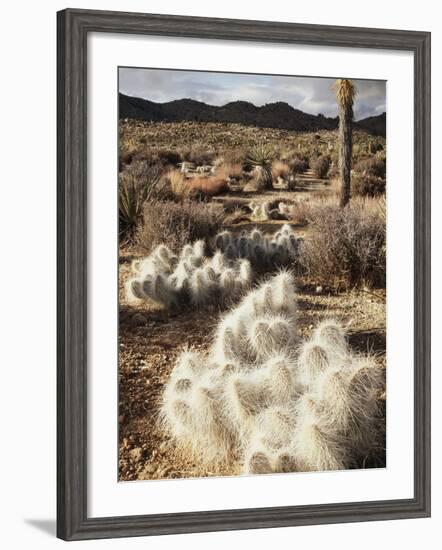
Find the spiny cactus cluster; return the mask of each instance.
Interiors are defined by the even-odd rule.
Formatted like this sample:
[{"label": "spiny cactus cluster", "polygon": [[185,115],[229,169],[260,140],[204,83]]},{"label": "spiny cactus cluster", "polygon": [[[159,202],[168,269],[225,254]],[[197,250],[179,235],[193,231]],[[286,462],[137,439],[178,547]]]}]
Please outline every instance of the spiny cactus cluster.
[{"label": "spiny cactus cluster", "polygon": [[259,473],[334,470],[360,466],[364,457],[377,446],[381,434],[378,396],[383,384],[383,372],[371,358],[357,356],[349,350],[343,329],[333,321],[322,322],[316,329],[310,341],[300,344],[296,330],[296,305],[293,280],[289,273],[281,272],[246,296],[241,303],[220,321],[212,346],[207,356],[188,349],[180,355],[165,388],[161,415],[166,427],[178,443],[193,450],[200,460],[239,465],[243,473]]},{"label": "spiny cactus cluster", "polygon": [[142,301],[149,298],[163,305],[167,308],[182,308],[192,306],[197,307],[212,304],[226,305],[240,298],[251,285],[253,278],[253,273],[248,259],[240,259],[230,260],[221,252],[217,252],[211,259],[205,256],[205,242],[201,240],[184,246],[180,253],[176,256],[166,245],[159,245],[145,260],[134,262],[132,268],[135,276],[129,279],[126,288],[127,294],[130,301]]},{"label": "spiny cactus cluster", "polygon": [[215,249],[222,251],[228,259],[247,258],[255,268],[272,268],[280,266],[284,266],[297,260],[298,256],[300,240],[296,236],[290,225],[285,224],[274,234],[265,234],[256,228],[248,232],[244,230],[237,236],[226,230],[217,234],[214,241],[214,245]]},{"label": "spiny cactus cluster", "polygon": [[283,220],[289,220],[289,217],[291,209],[291,205],[282,201],[277,204],[277,206],[274,206],[274,201],[269,201],[259,202],[251,201],[248,205],[251,211],[250,219],[254,221]]}]

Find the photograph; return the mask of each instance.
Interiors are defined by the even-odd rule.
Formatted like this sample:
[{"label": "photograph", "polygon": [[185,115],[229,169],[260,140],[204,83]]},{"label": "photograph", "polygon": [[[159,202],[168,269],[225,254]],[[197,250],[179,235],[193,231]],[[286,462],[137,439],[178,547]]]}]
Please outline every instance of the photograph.
[{"label": "photograph", "polygon": [[386,141],[387,81],[339,77],[231,73],[118,66],[118,182],[119,250],[118,387],[119,481],[177,479],[266,474],[292,474],[338,470],[386,468],[388,461],[386,450],[386,188],[387,145]]}]

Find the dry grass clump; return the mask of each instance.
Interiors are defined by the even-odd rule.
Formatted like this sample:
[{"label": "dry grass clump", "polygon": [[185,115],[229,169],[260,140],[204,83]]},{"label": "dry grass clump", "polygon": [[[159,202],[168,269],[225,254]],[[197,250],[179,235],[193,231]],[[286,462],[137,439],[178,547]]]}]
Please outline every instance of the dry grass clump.
[{"label": "dry grass clump", "polygon": [[312,212],[315,208],[317,203],[315,203],[307,199],[301,199],[292,204],[287,207],[287,218],[293,223],[298,226],[307,226],[312,216]]},{"label": "dry grass clump", "polygon": [[182,160],[178,150],[168,147],[149,147],[143,140],[137,148],[131,143],[120,146],[120,153],[119,158],[120,170],[137,161],[141,161],[151,165],[157,165],[163,169],[174,167]]},{"label": "dry grass clump", "polygon": [[129,301],[135,303],[150,299],[168,308],[183,309],[189,307],[201,307],[209,305],[227,305],[238,299],[251,284],[253,279],[253,273],[248,260],[229,261],[223,254],[219,253],[210,259],[205,256],[205,242],[200,240],[190,244],[186,244],[178,254],[174,254],[167,246],[163,244],[157,247],[149,256],[142,260],[134,262],[132,266],[133,277],[128,280],[126,287],[126,293]]},{"label": "dry grass clump", "polygon": [[179,151],[182,160],[193,164],[197,166],[208,165],[212,163],[216,155],[216,151],[212,148],[208,147],[207,144],[201,143],[195,143],[188,147],[180,148]]},{"label": "dry grass clump", "polygon": [[280,160],[276,160],[272,165],[272,177],[274,181],[278,181],[278,177],[282,180],[287,180],[291,173],[291,171],[290,166],[286,163]]},{"label": "dry grass clump", "polygon": [[364,175],[385,179],[386,175],[386,157],[384,153],[378,153],[374,156],[360,161],[355,165],[354,170]]},{"label": "dry grass clump", "polygon": [[228,190],[228,185],[226,179],[217,175],[215,176],[199,176],[192,178],[187,181],[188,187],[192,193],[200,194],[206,197],[211,197],[219,194],[224,192]]},{"label": "dry grass clump", "polygon": [[295,235],[290,225],[285,224],[276,233],[272,234],[264,233],[256,228],[250,231],[243,230],[239,235],[234,235],[231,231],[225,230],[217,234],[214,240],[214,248],[224,253],[229,259],[242,258],[247,258],[257,270],[266,270],[280,266],[288,265],[297,261],[299,252],[299,245],[300,241]]},{"label": "dry grass clump", "polygon": [[352,174],[351,179],[351,195],[354,196],[375,197],[384,194],[386,189],[386,181],[384,178],[364,173],[365,174],[357,173],[357,172]]},{"label": "dry grass clump", "polygon": [[241,162],[229,162],[223,161],[216,166],[215,175],[220,178],[230,183],[238,183],[242,180],[243,176],[243,168]]},{"label": "dry grass clump", "polygon": [[188,184],[188,180],[186,179],[185,175],[182,171],[175,169],[171,169],[162,177],[166,184],[170,186],[171,191],[176,198],[183,198],[187,197],[191,194],[191,190]]},{"label": "dry grass clump", "polygon": [[331,320],[318,325],[311,339],[300,346],[296,328],[296,304],[293,277],[287,272],[281,272],[248,294],[238,306],[220,320],[212,346],[206,356],[187,349],[179,357],[164,390],[161,417],[163,423],[179,445],[192,452],[196,460],[208,463],[239,464],[243,473],[260,473],[331,470],[365,467],[368,455],[377,454],[383,459],[383,420],[379,397],[384,388],[384,374],[372,357],[354,355],[347,346],[344,329]]},{"label": "dry grass clump", "polygon": [[178,203],[173,201],[157,201],[147,202],[144,206],[142,223],[139,227],[136,236],[139,245],[145,250],[149,252],[156,246],[164,242],[175,252],[181,249],[186,243],[201,239],[209,238],[218,232],[224,220],[224,212],[221,205],[210,204],[187,200]]},{"label": "dry grass clump", "polygon": [[299,260],[307,276],[312,282],[328,287],[343,289],[359,285],[367,285],[373,287],[385,287],[385,265],[386,227],[375,201],[367,199],[363,201],[354,200],[344,209],[331,204],[317,205],[310,213],[310,225],[313,229],[301,248]]},{"label": "dry grass clump", "polygon": [[289,161],[289,165],[290,169],[293,174],[297,174],[305,172],[309,167],[309,162],[304,159],[297,157],[299,156],[293,156]]},{"label": "dry grass clump", "polygon": [[331,164],[330,156],[326,155],[321,155],[311,162],[311,166],[317,178],[321,178],[322,179],[326,178]]}]

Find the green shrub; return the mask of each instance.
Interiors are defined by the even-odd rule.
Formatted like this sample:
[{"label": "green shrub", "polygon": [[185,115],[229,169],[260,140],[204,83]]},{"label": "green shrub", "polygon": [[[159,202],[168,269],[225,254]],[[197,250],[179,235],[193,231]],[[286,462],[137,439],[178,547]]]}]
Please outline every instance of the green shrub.
[{"label": "green shrub", "polygon": [[154,201],[145,203],[143,211],[143,222],[140,226],[137,233],[137,241],[144,250],[150,251],[159,244],[165,243],[175,252],[181,249],[186,243],[195,241],[199,239],[208,239],[214,236],[219,230],[224,220],[224,214],[222,206],[188,200],[183,200],[182,202],[164,201]]}]

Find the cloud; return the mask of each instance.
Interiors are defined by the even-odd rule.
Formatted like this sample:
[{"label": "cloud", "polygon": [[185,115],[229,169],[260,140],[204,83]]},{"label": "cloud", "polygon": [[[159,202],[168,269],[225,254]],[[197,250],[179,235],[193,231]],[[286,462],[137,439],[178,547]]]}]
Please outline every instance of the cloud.
[{"label": "cloud", "polygon": [[[283,101],[302,111],[314,114],[322,113],[327,116],[336,116],[338,111],[332,86],[335,79],[291,76],[256,75],[233,73],[225,73],[136,68],[119,68],[119,88],[122,93],[159,102],[164,102],[184,98],[190,98],[214,105],[223,105],[231,101],[242,100],[251,102],[258,106],[277,101]],[[354,80],[358,91],[354,108],[356,120],[381,113],[386,110],[386,81],[364,80]]]}]

